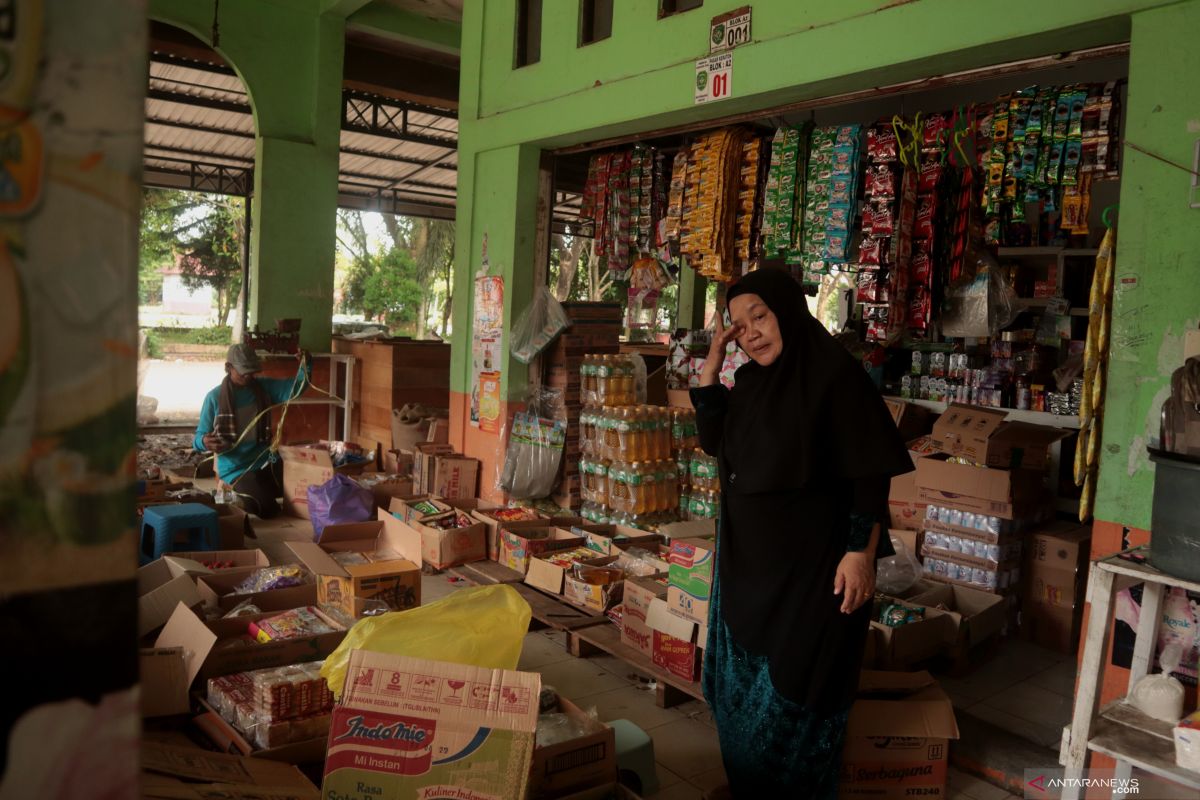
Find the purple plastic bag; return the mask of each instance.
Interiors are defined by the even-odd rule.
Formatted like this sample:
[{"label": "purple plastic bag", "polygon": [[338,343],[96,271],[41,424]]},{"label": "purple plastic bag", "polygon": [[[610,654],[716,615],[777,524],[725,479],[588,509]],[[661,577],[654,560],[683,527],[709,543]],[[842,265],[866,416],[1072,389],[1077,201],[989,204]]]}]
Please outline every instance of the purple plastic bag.
[{"label": "purple plastic bag", "polygon": [[372,492],[362,487],[345,475],[337,473],[327,482],[318,486],[309,486],[307,490],[308,507],[314,531],[314,541],[319,541],[325,527],[329,525],[369,521],[375,518],[375,504]]}]

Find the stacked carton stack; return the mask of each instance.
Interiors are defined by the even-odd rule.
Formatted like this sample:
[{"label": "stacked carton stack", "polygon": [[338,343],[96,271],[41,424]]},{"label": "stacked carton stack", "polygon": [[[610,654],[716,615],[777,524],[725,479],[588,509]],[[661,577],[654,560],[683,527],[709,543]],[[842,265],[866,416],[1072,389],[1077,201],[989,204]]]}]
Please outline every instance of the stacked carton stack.
[{"label": "stacked carton stack", "polygon": [[1049,517],[1052,499],[1045,483],[1049,446],[1065,434],[1058,429],[1005,420],[1006,412],[953,403],[935,423],[930,440],[934,453],[916,459],[915,482],[920,501],[927,504],[921,548],[927,578],[1016,597],[1022,585],[1022,540],[1026,533]]},{"label": "stacked carton stack", "polygon": [[1040,529],[1030,537],[1026,561],[1027,580],[1021,610],[1022,631],[1025,636],[1043,646],[1069,653],[1074,652],[1079,641],[1090,550],[1091,528],[1068,522],[1059,522]]},{"label": "stacked carton stack", "polygon": [[564,303],[563,308],[572,325],[542,356],[546,371],[545,382],[546,388],[562,391],[562,396],[555,408],[555,418],[567,421],[567,433],[558,486],[551,499],[563,508],[578,508],[581,503],[581,485],[578,464],[580,456],[579,419],[582,407],[580,367],[586,355],[615,354],[620,351],[619,337],[624,323],[620,303]]},{"label": "stacked carton stack", "polygon": [[[715,538],[707,534],[672,539],[669,560],[669,570],[665,598],[653,590],[646,592],[645,626],[649,629],[651,658],[656,666],[684,680],[698,680],[700,673],[700,655],[707,638],[707,620],[715,567]],[[694,531],[711,530],[710,522],[678,523],[667,528],[685,536]]]}]

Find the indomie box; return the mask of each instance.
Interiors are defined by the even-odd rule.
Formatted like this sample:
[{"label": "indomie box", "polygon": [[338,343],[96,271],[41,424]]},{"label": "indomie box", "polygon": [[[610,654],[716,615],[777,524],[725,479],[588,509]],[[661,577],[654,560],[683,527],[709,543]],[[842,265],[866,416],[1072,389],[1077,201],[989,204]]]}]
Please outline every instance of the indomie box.
[{"label": "indomie box", "polygon": [[707,621],[709,599],[711,594],[715,564],[715,541],[711,539],[688,538],[672,540],[669,573],[670,592],[668,599],[677,612],[698,623]]},{"label": "indomie box", "polygon": [[334,712],[329,737],[322,796],[328,798],[394,797],[457,800],[523,800],[530,774],[542,679],[534,673],[487,669],[359,650],[350,653],[344,692]]}]

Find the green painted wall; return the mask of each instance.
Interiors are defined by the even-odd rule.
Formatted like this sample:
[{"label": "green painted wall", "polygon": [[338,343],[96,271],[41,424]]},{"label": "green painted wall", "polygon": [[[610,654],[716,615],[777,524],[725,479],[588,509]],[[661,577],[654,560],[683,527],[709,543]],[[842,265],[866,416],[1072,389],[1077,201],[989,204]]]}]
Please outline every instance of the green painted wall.
[{"label": "green painted wall", "polygon": [[[1183,362],[1183,330],[1196,328],[1200,318],[1200,209],[1188,208],[1189,174],[1126,146],[1123,151],[1123,175],[1118,236],[1111,358],[1108,379],[1097,517],[1149,530],[1153,472],[1145,451],[1146,440],[1158,437],[1160,405],[1169,392],[1170,373]],[[1196,46],[1196,34],[1200,29],[1200,2],[1189,2],[1134,15],[1126,128],[1126,140],[1182,165],[1191,166],[1195,144],[1200,137],[1200,84],[1180,77],[1200,75],[1200,51]]]},{"label": "green painted wall", "polygon": [[[335,241],[338,154],[344,18],[340,15],[362,3],[323,12],[318,0],[227,0],[220,4],[218,51],[241,76],[253,106],[256,129],[256,168],[252,215],[250,323],[271,329],[279,317],[302,317],[302,346],[324,352],[330,347]],[[150,0],[150,17],[180,27],[211,45],[214,0]]]},{"label": "green painted wall", "polygon": [[[710,17],[744,4],[744,0],[708,0],[701,9],[658,21],[656,0],[624,0],[616,5],[611,39],[577,48],[578,4],[567,0],[545,3],[540,63],[513,70],[514,8],[513,0],[483,0],[465,5],[462,33],[462,75],[460,118],[459,251],[452,389],[470,392],[470,276],[479,268],[481,236],[487,231],[492,264],[531,272],[520,237],[532,236],[537,160],[527,147],[557,147],[725,116],[785,103],[1090,46],[1129,41],[1134,30],[1129,117],[1130,141],[1190,163],[1191,139],[1184,120],[1200,118],[1196,91],[1177,80],[1181,74],[1197,74],[1195,43],[1200,1],[1136,0],[1013,0],[1002,5],[947,0],[800,2],[785,0],[753,2],[753,42],[734,51],[733,98],[716,104],[693,106],[694,59],[706,54]],[[1138,274],[1141,298],[1118,297],[1118,315],[1141,304],[1148,308],[1137,318],[1139,347],[1118,355],[1110,387],[1108,441],[1118,448],[1102,461],[1100,518],[1146,527],[1149,520],[1149,478],[1142,462],[1134,460],[1136,479],[1128,482],[1127,454],[1135,436],[1142,434],[1154,395],[1162,387],[1169,359],[1158,359],[1161,336],[1195,323],[1199,282],[1184,273],[1198,250],[1197,212],[1186,209],[1186,176],[1126,150],[1119,270]],[[510,282],[505,302],[519,313],[531,295],[531,281]],[[508,384],[508,400],[521,400],[522,380]],[[513,175],[511,148],[523,146]],[[488,169],[485,185],[483,170],[499,158],[507,168]],[[510,360],[506,374],[521,367]]]}]

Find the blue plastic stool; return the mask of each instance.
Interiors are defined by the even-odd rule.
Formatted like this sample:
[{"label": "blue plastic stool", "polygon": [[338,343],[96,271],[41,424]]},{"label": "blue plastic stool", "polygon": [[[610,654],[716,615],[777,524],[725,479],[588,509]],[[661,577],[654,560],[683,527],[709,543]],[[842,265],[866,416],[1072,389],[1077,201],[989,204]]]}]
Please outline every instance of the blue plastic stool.
[{"label": "blue plastic stool", "polygon": [[[644,730],[628,720],[620,719],[606,723],[614,730],[617,759],[620,782],[644,796],[651,795],[658,791],[659,785],[656,771],[653,740]],[[636,778],[637,785],[631,785],[629,777]]]},{"label": "blue plastic stool", "polygon": [[144,511],[140,538],[139,559],[143,565],[159,558],[166,553],[179,550],[192,551],[209,551],[219,549],[220,541],[217,512],[214,508],[198,503],[148,507]]}]

